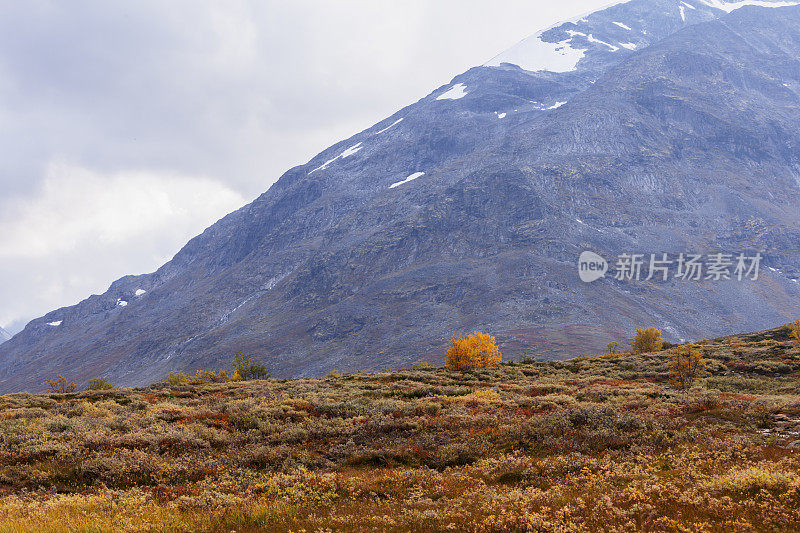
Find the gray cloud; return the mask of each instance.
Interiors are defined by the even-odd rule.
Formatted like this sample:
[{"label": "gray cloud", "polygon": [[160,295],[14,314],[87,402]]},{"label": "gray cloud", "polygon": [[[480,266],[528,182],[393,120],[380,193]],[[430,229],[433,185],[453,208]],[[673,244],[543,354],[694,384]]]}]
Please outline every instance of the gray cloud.
[{"label": "gray cloud", "polygon": [[105,289],[110,281],[124,274],[153,270],[206,225],[267,189],[287,168],[304,162],[330,144],[367,127],[531,33],[558,20],[604,5],[608,0],[565,0],[561,2],[446,0],[379,2],[364,0],[323,0],[198,2],[185,0],[122,2],[89,1],[57,2],[31,0],[27,2],[0,1],[0,266],[0,324],[19,329],[27,319]]}]

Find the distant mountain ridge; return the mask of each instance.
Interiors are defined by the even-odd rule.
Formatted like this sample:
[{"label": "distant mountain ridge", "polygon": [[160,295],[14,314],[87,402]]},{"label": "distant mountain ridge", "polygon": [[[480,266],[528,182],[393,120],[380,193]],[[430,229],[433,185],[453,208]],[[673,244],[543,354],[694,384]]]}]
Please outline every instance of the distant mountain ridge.
[{"label": "distant mountain ridge", "polygon": [[13,336],[1,327],[0,328],[0,344],[10,339]]},{"label": "distant mountain ridge", "polygon": [[[764,2],[632,0],[544,31],[362,132],[323,151],[307,164],[291,169],[260,198],[209,227],[155,273],[121,278],[105,293],[38,318],[0,348],[0,392],[40,387],[42,379],[61,372],[80,382],[101,374],[120,384],[147,384],[171,371],[219,367],[238,349],[265,361],[275,376],[312,376],[335,370],[377,369],[442,358],[444,345],[452,332],[482,329],[495,333],[507,357],[527,352],[545,358],[598,350],[639,325],[659,325],[673,340],[719,336],[731,331],[758,330],[800,314],[800,61],[800,7]],[[587,249],[611,258],[625,252],[658,253],[765,252],[765,269],[759,283],[628,283],[611,279],[584,285],[577,276],[576,260]]]}]

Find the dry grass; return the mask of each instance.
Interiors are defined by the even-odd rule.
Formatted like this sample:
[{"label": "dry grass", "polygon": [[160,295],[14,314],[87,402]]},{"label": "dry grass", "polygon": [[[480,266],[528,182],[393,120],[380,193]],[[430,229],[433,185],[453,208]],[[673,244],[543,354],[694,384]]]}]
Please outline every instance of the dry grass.
[{"label": "dry grass", "polygon": [[551,363],[510,363],[468,373],[421,366],[403,371],[335,376],[317,380],[160,384],[144,389],[103,390],[44,395],[17,394],[0,397],[0,531],[513,531],[800,531],[800,453],[787,445],[800,438],[800,348],[783,328],[766,333],[704,342],[699,347],[706,361],[705,373],[686,393],[669,387],[669,353],[621,354]]}]

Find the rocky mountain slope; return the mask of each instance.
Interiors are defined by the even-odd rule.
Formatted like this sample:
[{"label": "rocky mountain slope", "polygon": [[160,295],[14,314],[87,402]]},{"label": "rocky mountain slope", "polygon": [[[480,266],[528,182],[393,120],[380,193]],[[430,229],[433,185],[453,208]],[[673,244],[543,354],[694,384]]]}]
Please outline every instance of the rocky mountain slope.
[{"label": "rocky mountain slope", "polygon": [[[755,330],[800,315],[800,70],[800,8],[785,2],[633,0],[542,32],[366,130],[326,150],[305,165],[291,169],[260,198],[210,227],[155,273],[120,279],[104,294],[44,315],[0,348],[0,391],[40,387],[43,378],[61,372],[79,381],[101,374],[124,385],[151,382],[170,371],[219,367],[238,349],[265,361],[275,376],[311,376],[329,371],[385,368],[423,359],[440,360],[450,333],[478,328],[494,332],[507,356],[523,353],[550,358],[597,349],[636,326],[657,324],[674,340],[706,337],[736,330]],[[758,281],[615,280],[610,276],[587,285],[577,276],[577,257],[586,249],[612,260],[623,253],[764,254],[763,270]]]},{"label": "rocky mountain slope", "polygon": [[1,327],[0,328],[0,344],[8,340],[12,337],[10,333],[9,333]]}]

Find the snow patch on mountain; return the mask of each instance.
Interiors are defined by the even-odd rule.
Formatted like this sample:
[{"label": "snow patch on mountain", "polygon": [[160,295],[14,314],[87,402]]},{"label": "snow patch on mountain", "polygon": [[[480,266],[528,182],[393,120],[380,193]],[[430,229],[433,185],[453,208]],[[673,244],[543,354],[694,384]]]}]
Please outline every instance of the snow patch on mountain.
[{"label": "snow patch on mountain", "polygon": [[730,13],[743,7],[749,6],[753,6],[770,8],[787,7],[800,5],[800,2],[794,1],[780,1],[758,0],[745,0],[733,2],[727,2],[720,0],[698,0],[701,2],[710,7],[722,10]]},{"label": "snow patch on mountain", "polygon": [[466,87],[463,83],[458,83],[453,85],[450,89],[437,97],[436,100],[446,100],[444,99],[455,100],[460,99],[467,95]]},{"label": "snow patch on mountain", "polygon": [[143,289],[137,289],[134,294],[137,297],[143,296],[147,291]]},{"label": "snow patch on mountain", "polygon": [[377,135],[383,133],[387,131],[404,120],[404,118],[400,118],[388,126],[380,130],[375,133]]},{"label": "snow patch on mountain", "polygon": [[354,154],[359,151],[362,147],[361,146],[362,142],[361,144],[360,142],[355,145],[354,146],[347,149],[341,154],[340,153],[340,158],[345,158],[350,156]]},{"label": "snow patch on mountain", "polygon": [[340,159],[343,159],[351,156],[357,152],[362,149],[362,143],[360,142],[348,148],[341,153],[337,156],[327,161],[320,166],[309,172],[309,175],[319,170],[324,170],[331,164]]},{"label": "snow patch on mountain", "polygon": [[[571,26],[585,27],[594,15],[617,5],[627,3],[631,0],[616,0],[599,11],[594,11],[556,24],[521,41],[509,49],[494,57],[483,66],[496,67],[506,64],[515,65],[530,72],[546,71],[557,73],[563,73],[575,71],[579,63],[584,57],[587,51],[585,47],[571,46],[572,39],[577,36],[586,38],[590,36],[580,32],[571,33],[566,27]],[[555,28],[564,29],[570,37],[556,42],[543,36]],[[621,22],[613,22],[616,26],[630,31],[631,27]],[[619,50],[615,46],[599,40],[594,42],[598,44],[602,43],[614,51]]]},{"label": "snow patch on mountain", "polygon": [[[580,62],[586,57],[598,52],[606,53],[606,48],[613,53],[623,48],[627,50],[634,50],[648,43],[640,42],[636,44],[630,42],[615,44],[614,32],[608,33],[612,25],[627,31],[634,31],[630,24],[640,24],[639,20],[620,18],[619,13],[609,16],[607,9],[618,4],[627,3],[627,1],[617,2],[588,16],[560,23],[527,38],[491,59],[483,66],[496,67],[504,65],[514,65],[524,70],[534,72],[546,71],[554,73],[564,73],[576,71]],[[710,8],[729,13],[746,6],[772,7],[773,8],[800,5],[800,0],[740,0],[736,1],[716,0],[691,0],[695,5],[686,1],[675,0],[676,11],[666,11],[665,15],[669,13],[677,13],[684,24],[688,24],[688,10],[703,10],[706,14]],[[647,31],[641,29],[641,35],[648,35]]]},{"label": "snow patch on mountain", "polygon": [[61,320],[57,321],[55,321],[47,323],[48,326],[57,327],[59,326],[64,322]]},{"label": "snow patch on mountain", "polygon": [[120,299],[117,299],[116,305],[120,307],[126,307],[128,304],[128,302],[124,300]]},{"label": "snow patch on mountain", "polygon": [[540,35],[534,35],[522,41],[513,47],[491,59],[485,66],[500,66],[504,64],[516,65],[524,70],[533,71],[547,71],[558,73],[574,71],[585,54],[585,50],[572,48],[569,43],[572,38],[556,42],[547,42],[542,40]]},{"label": "snow patch on mountain", "polygon": [[426,173],[424,172],[415,172],[404,179],[389,186],[390,189],[395,188],[399,186],[414,180],[424,175]]},{"label": "snow patch on mountain", "polygon": [[612,52],[618,51],[619,49],[620,48],[611,44],[596,38],[591,34],[587,35],[587,39],[591,42],[604,45],[610,48]]}]

